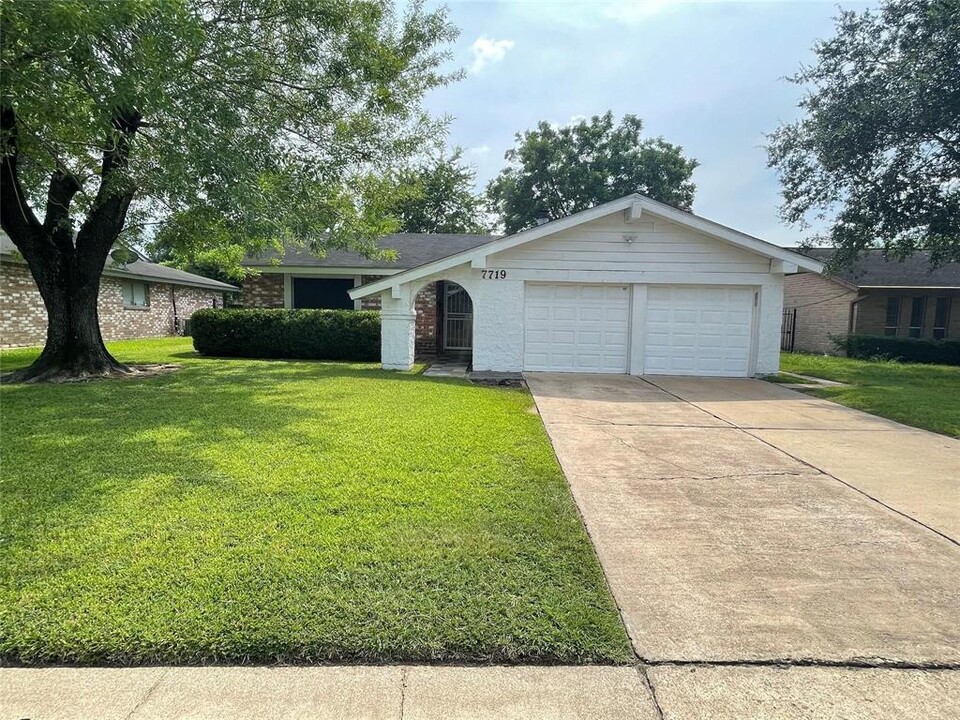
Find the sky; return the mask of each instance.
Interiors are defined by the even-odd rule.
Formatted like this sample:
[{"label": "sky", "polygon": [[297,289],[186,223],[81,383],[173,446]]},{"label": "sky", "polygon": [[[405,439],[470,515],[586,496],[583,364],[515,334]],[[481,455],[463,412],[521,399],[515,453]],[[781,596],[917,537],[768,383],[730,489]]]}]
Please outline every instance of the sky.
[{"label": "sky", "polygon": [[428,8],[446,4],[461,34],[453,48],[452,65],[466,69],[465,79],[429,93],[425,105],[434,114],[451,116],[449,145],[464,147],[466,160],[477,169],[478,192],[505,166],[504,153],[513,146],[515,134],[543,120],[560,124],[612,110],[618,119],[629,112],[644,120],[644,137],[661,136],[701,163],[693,175],[697,188],[693,212],[777,244],[794,245],[811,231],[785,225],[778,217],[779,185],[775,171],[767,168],[764,135],[800,116],[796,104],[803,90],[783,79],[814,59],[812,48],[817,39],[832,37],[837,8],[863,10],[868,3],[812,0],[734,2],[677,0],[596,0],[592,2],[545,0],[451,0],[429,3]]}]

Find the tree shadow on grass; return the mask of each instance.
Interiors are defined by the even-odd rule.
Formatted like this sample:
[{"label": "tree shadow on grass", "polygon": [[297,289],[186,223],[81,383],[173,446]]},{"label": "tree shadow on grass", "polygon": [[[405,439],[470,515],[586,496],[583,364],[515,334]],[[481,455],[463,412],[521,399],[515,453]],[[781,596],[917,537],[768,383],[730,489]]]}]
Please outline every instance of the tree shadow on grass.
[{"label": "tree shadow on grass", "polygon": [[[608,660],[622,649],[622,632],[612,608],[598,627],[588,610],[610,602],[575,513],[566,511],[569,499],[545,440],[536,445],[534,456],[516,442],[517,391],[466,386],[463,381],[387,372],[373,367],[328,362],[190,360],[178,374],[131,383],[9,387],[3,390],[4,543],[6,619],[0,620],[0,654],[15,661],[110,662],[363,659]],[[463,639],[464,622],[472,628],[469,642]]]}]

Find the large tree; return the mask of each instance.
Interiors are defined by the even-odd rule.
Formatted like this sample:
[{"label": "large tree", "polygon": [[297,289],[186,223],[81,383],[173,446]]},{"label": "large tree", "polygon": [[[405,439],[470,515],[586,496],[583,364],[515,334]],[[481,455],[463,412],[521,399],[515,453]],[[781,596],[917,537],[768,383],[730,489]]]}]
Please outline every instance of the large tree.
[{"label": "large tree", "polygon": [[828,241],[838,249],[833,262],[847,266],[866,248],[882,247],[890,257],[903,258],[921,249],[930,251],[935,264],[960,260],[960,4],[955,0],[889,0],[879,11],[843,12],[838,16],[836,36],[815,45],[816,62],[789,79],[807,89],[799,105],[804,114],[798,121],[782,126],[769,137],[769,162],[780,174],[783,200],[781,217],[806,229],[815,217],[829,227],[824,235],[810,237],[809,242]]},{"label": "large tree", "polygon": [[448,156],[441,153],[399,171],[394,179],[398,191],[387,209],[388,213],[397,220],[401,231],[415,233],[482,233],[486,231],[482,198],[475,194],[476,171],[462,161],[462,150],[456,149]]},{"label": "large tree", "polygon": [[0,221],[29,266],[48,312],[47,342],[38,360],[14,379],[54,379],[125,371],[103,346],[96,309],[101,274],[111,249],[144,225],[174,218],[176,223],[213,228],[203,252],[241,246],[244,251],[307,241],[319,252],[328,247],[349,247],[375,253],[375,237],[393,227],[384,220],[376,179],[432,142],[439,128],[422,110],[422,94],[450,79],[439,70],[455,32],[443,11],[428,12],[416,1],[398,15],[388,4],[371,0],[123,0],[18,2],[3,0],[0,18],[0,142]]},{"label": "large tree", "polygon": [[636,192],[685,210],[691,208],[695,189],[691,176],[698,163],[684,156],[681,147],[666,142],[663,138],[641,139],[642,121],[630,113],[616,126],[612,112],[559,127],[542,121],[535,129],[516,134],[516,145],[504,155],[509,164],[487,187],[489,205],[509,234],[533,226],[541,213],[557,218]]}]

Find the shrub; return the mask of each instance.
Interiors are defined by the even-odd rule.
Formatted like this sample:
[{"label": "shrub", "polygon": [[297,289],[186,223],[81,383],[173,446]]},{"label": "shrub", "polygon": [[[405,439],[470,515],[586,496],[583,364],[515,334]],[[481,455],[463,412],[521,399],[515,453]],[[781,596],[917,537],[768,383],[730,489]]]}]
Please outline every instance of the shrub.
[{"label": "shrub", "polygon": [[885,336],[847,335],[832,338],[836,348],[852,358],[873,360],[881,359],[920,363],[960,366],[960,340],[932,340]]},{"label": "shrub", "polygon": [[199,353],[206,355],[257,358],[292,358],[334,360],[373,361],[380,358],[380,316],[374,311],[334,310],[236,309],[202,309],[193,314],[190,321],[194,347]]}]

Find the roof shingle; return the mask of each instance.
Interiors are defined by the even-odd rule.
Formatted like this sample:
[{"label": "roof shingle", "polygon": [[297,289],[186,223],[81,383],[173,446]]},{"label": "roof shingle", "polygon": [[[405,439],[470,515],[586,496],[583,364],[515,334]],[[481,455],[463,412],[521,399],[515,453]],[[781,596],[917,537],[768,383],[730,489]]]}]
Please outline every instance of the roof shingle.
[{"label": "roof shingle", "polygon": [[[903,260],[885,260],[880,250],[867,250],[852,268],[833,271],[832,275],[852,284],[862,287],[933,287],[956,288],[960,287],[960,264],[953,262],[935,269],[930,266],[930,252],[922,251]],[[828,262],[834,253],[833,248],[812,248],[805,250],[795,250],[822,262]]]},{"label": "roof shingle", "polygon": [[370,259],[356,252],[339,250],[331,250],[322,258],[303,248],[289,248],[282,256],[271,250],[258,257],[247,259],[243,264],[253,267],[264,267],[275,265],[286,267],[370,268],[405,270],[430,262],[482,245],[500,237],[495,235],[463,234],[432,234],[398,233],[385,236],[378,241],[379,249],[391,249],[397,252],[397,260],[392,262]]}]

